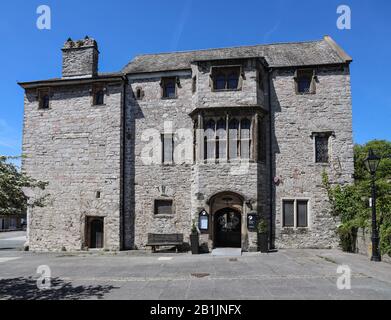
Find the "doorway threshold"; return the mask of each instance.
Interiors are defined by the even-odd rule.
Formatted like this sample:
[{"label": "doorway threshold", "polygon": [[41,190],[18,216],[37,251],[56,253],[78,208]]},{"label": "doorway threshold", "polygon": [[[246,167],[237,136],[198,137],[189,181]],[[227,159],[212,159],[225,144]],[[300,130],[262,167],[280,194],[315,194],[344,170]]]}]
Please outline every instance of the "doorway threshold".
[{"label": "doorway threshold", "polygon": [[217,248],[212,251],[212,256],[216,256],[231,257],[238,257],[242,256],[242,249],[240,248]]}]

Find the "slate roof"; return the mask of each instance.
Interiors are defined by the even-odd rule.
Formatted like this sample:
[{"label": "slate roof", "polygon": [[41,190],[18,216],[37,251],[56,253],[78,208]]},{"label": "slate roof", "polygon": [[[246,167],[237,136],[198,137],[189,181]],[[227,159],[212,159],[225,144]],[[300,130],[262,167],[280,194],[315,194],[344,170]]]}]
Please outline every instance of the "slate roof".
[{"label": "slate roof", "polygon": [[353,59],[349,56],[336,44],[332,38],[325,36],[324,39],[318,41],[274,44],[237,47],[181,52],[154,54],[136,56],[130,63],[123,68],[122,72],[126,74],[133,73],[143,73],[180,70],[190,69],[191,63],[195,61],[206,60],[262,57],[264,58],[270,67],[288,67],[307,66],[324,65],[348,63]]}]

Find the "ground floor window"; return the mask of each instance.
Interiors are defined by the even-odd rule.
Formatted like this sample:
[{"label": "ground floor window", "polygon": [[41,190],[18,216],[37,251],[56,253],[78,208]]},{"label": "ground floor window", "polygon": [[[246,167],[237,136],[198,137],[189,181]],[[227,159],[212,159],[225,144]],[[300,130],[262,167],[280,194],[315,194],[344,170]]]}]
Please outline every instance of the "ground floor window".
[{"label": "ground floor window", "polygon": [[308,228],[308,210],[309,200],[284,200],[282,210],[282,223],[284,228]]},{"label": "ground floor window", "polygon": [[171,200],[155,200],[155,206],[154,211],[155,215],[172,215],[173,213],[173,201]]}]

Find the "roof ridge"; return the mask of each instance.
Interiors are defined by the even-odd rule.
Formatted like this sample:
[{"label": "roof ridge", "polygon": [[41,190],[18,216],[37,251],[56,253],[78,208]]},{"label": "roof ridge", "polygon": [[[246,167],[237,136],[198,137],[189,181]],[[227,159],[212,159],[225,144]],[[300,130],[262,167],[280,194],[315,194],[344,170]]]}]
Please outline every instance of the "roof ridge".
[{"label": "roof ridge", "polygon": [[301,44],[320,43],[326,41],[323,39],[319,39],[321,40],[298,41],[294,42],[279,42],[266,44],[248,45],[231,46],[214,48],[200,49],[196,49],[179,51],[163,52],[156,53],[138,54],[134,56],[134,58],[141,57],[159,55],[168,55],[172,54],[189,53],[202,52],[219,50],[228,49],[252,48],[259,47],[263,47],[281,45]]}]

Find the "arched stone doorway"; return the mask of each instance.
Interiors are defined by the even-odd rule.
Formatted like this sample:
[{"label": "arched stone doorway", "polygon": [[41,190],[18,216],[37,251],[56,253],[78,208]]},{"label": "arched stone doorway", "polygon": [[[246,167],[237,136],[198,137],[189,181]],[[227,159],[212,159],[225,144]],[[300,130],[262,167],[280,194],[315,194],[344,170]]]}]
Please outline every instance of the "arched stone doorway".
[{"label": "arched stone doorway", "polygon": [[213,227],[210,235],[213,242],[213,248],[219,248],[229,247],[234,248],[243,248],[243,242],[245,238],[244,204],[244,198],[239,194],[232,192],[222,192],[215,195],[209,200],[209,207],[211,214],[211,226]]},{"label": "arched stone doorway", "polygon": [[242,226],[242,217],[241,212],[231,208],[222,209],[215,213],[215,224],[214,228],[215,236],[215,247],[219,247],[224,248],[224,247],[233,248],[241,248],[242,244],[242,234],[241,230]]}]

